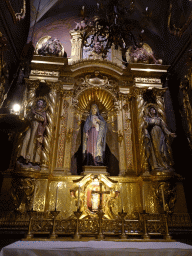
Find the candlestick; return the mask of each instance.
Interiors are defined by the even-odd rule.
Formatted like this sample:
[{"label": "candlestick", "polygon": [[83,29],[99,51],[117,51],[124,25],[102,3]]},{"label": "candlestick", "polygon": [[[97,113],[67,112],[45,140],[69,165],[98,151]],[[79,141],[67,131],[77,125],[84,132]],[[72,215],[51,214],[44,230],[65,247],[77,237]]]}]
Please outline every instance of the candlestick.
[{"label": "candlestick", "polygon": [[163,188],[164,188],[162,185],[161,189],[162,195],[163,205],[164,213],[165,211],[165,203],[164,192]]},{"label": "candlestick", "polygon": [[56,194],[56,198],[55,207],[55,211],[57,207],[58,192],[58,186],[57,184]]},{"label": "candlestick", "polygon": [[33,204],[32,209],[34,209],[35,197],[36,192],[37,188],[37,186],[35,186],[34,194],[33,199]]},{"label": "candlestick", "polygon": [[121,212],[123,209],[123,190],[121,186]]},{"label": "candlestick", "polygon": [[142,188],[142,192],[143,206],[143,212],[145,209],[145,195],[144,184],[143,184]]},{"label": "candlestick", "polygon": [[79,184],[78,191],[78,208],[79,210],[80,200],[80,186]]}]

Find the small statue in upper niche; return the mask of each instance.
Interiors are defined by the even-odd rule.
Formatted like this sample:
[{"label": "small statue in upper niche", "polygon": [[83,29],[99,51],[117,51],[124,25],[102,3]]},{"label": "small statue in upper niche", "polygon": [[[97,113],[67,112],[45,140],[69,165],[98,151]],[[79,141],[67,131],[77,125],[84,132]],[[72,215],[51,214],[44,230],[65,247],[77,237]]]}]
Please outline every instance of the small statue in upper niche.
[{"label": "small statue in upper niche", "polygon": [[28,116],[28,118],[31,122],[31,124],[29,128],[24,136],[19,154],[18,163],[22,163],[20,164],[23,165],[35,166],[40,164],[41,158],[42,147],[44,138],[44,134],[47,123],[46,110],[47,105],[46,100],[42,98],[38,98],[35,102],[35,105],[31,107],[31,110]]},{"label": "small statue in upper niche", "polygon": [[41,55],[45,56],[47,55],[60,56],[64,56],[65,53],[64,52],[63,47],[59,41],[58,39],[52,39],[50,38],[46,40],[38,50],[38,54]]},{"label": "small statue in upper niche", "polygon": [[162,60],[159,59],[159,60],[156,59],[152,50],[150,46],[144,43],[143,45],[133,46],[131,46],[128,50],[126,55],[127,61],[128,62],[133,63],[133,62],[137,63],[141,63],[158,64],[162,64]]},{"label": "small statue in upper niche", "polygon": [[156,109],[154,106],[150,106],[148,110],[148,115],[144,117],[145,125],[144,134],[146,151],[146,155],[150,166],[152,171],[158,172],[165,171],[170,171],[174,169],[172,169],[171,152],[170,147],[168,141],[168,137],[176,137],[176,134],[169,131],[166,126],[165,122],[159,117]]},{"label": "small statue in upper niche", "polygon": [[99,110],[96,104],[93,104],[91,107],[90,114],[87,118],[83,129],[83,157],[85,165],[87,165],[100,166],[104,164],[103,162],[104,160],[106,143],[106,139],[107,125],[103,117],[99,114]]}]

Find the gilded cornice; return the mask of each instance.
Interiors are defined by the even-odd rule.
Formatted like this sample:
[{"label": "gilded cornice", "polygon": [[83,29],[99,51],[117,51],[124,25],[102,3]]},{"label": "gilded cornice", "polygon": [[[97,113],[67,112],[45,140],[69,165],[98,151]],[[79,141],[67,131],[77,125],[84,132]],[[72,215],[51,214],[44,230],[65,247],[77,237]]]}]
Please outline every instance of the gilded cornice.
[{"label": "gilded cornice", "polygon": [[87,60],[81,60],[77,62],[76,62],[72,65],[71,66],[71,71],[77,75],[80,73],[82,74],[82,70],[85,69],[87,73],[88,72],[94,72],[96,69],[105,73],[109,75],[113,75],[114,77],[118,77],[118,78],[123,75],[123,68],[115,64],[110,61],[104,60],[89,60],[85,59]]}]

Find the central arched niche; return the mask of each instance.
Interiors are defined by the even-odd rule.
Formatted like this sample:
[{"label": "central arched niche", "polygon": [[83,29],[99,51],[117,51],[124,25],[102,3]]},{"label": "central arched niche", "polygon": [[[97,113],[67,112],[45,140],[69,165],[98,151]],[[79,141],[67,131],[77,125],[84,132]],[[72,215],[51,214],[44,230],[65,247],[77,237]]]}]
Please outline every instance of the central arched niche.
[{"label": "central arched niche", "polygon": [[[90,110],[92,104],[97,104],[100,113],[106,121],[107,123],[106,149],[104,161],[105,165],[108,167],[108,171],[111,176],[117,176],[119,173],[119,163],[118,144],[117,125],[117,121],[115,120],[113,125],[111,125],[110,118],[112,114],[116,116],[115,103],[117,100],[115,94],[105,88],[102,88],[101,79],[100,82],[97,78],[89,79],[89,86],[81,90],[77,95],[76,99],[77,101],[76,112],[80,113],[81,117],[82,117],[80,121],[75,116],[74,121],[74,127],[80,126],[78,133],[73,135],[74,140],[76,139],[76,146],[75,151],[74,149],[72,153],[71,166],[71,170],[72,174],[81,174],[83,170],[82,168],[84,164],[82,161],[82,144],[83,130],[84,124],[86,119],[89,114]],[[74,142],[75,144],[75,141],[72,141],[72,146]]]}]

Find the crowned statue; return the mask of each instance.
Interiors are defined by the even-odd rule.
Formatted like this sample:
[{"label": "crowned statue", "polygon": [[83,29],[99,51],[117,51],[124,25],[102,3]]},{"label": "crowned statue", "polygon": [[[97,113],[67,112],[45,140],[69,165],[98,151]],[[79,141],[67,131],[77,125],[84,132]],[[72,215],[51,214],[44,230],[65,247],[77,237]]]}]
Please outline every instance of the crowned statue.
[{"label": "crowned statue", "polygon": [[84,164],[87,165],[96,166],[100,166],[104,165],[104,161],[106,144],[106,138],[107,126],[106,122],[102,116],[100,115],[98,107],[95,103],[91,107],[90,113],[85,122],[83,130],[83,156]]}]

